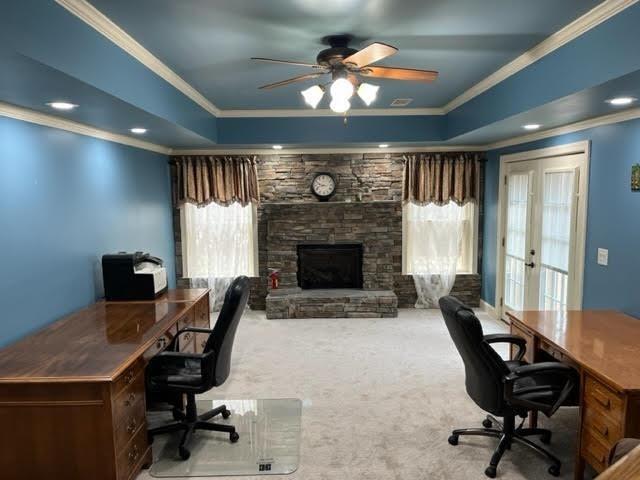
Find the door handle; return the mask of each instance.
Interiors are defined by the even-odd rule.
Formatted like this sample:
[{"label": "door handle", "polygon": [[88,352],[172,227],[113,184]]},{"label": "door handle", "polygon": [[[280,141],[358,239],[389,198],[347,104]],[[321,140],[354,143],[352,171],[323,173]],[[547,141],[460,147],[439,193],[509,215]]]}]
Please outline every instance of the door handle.
[{"label": "door handle", "polygon": [[535,267],[535,263],[533,262],[529,262],[531,263],[525,263],[525,266],[530,268],[534,268]]}]

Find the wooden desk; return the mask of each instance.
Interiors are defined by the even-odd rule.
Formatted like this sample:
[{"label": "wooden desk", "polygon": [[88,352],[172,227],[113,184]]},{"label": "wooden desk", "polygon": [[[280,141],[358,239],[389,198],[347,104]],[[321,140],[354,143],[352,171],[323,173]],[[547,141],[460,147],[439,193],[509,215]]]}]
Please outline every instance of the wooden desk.
[{"label": "wooden desk", "polygon": [[[179,329],[189,325],[209,327],[208,289],[182,291],[171,291],[157,300],[145,302],[99,302],[62,319],[0,351],[0,424],[4,432],[0,437],[0,476],[7,480],[29,479],[128,480],[135,478],[143,466],[151,463],[151,450],[146,436],[144,369],[148,359],[166,347]],[[192,336],[181,343],[181,351],[200,350]]]},{"label": "wooden desk", "polygon": [[530,362],[554,359],[573,365],[580,373],[581,380],[580,397],[580,423],[575,474],[576,479],[583,480],[585,462],[601,473],[606,467],[609,450],[621,437],[640,437],[640,320],[614,311],[590,311],[548,312],[528,311],[507,313],[511,323],[511,331],[527,339],[527,355],[525,359]]}]

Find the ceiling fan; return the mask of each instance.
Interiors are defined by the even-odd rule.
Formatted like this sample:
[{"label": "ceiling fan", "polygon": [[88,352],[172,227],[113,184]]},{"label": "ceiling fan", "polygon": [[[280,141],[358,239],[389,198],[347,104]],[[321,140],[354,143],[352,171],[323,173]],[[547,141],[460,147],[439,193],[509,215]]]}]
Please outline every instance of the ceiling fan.
[{"label": "ceiling fan", "polygon": [[354,39],[351,35],[332,35],[324,38],[323,42],[330,46],[317,54],[316,63],[311,63],[255,57],[251,60],[282,64],[294,65],[312,68],[313,72],[258,87],[262,89],[271,89],[331,74],[332,78],[329,83],[315,85],[301,92],[307,104],[314,108],[320,103],[328,84],[332,99],[330,105],[331,110],[337,113],[345,113],[351,107],[350,99],[356,91],[361,100],[368,106],[375,100],[379,86],[362,82],[360,77],[427,82],[434,81],[438,76],[438,72],[434,71],[405,68],[375,66],[371,65],[396,53],[398,49],[389,45],[377,42],[369,45],[360,50],[349,47],[349,43]]}]

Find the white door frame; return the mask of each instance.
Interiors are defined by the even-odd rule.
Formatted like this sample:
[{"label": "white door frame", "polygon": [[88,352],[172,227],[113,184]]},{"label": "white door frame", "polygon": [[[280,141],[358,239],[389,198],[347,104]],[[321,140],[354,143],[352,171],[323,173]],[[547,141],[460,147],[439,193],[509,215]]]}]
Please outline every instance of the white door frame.
[{"label": "white door frame", "polygon": [[567,144],[500,156],[498,209],[497,230],[497,255],[496,259],[497,263],[495,301],[495,309],[499,319],[503,317],[504,264],[504,250],[503,239],[505,235],[506,196],[505,185],[506,171],[509,163],[568,155],[582,154],[583,158],[578,190],[576,245],[574,259],[575,279],[576,283],[575,296],[572,303],[582,306],[583,284],[585,257],[586,231],[588,199],[590,152],[590,140]]}]

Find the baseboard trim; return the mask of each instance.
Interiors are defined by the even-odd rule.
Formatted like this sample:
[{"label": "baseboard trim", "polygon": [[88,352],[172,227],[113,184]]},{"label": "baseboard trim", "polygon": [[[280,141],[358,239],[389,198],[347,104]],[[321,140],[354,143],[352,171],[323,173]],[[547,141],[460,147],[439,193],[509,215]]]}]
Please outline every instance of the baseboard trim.
[{"label": "baseboard trim", "polygon": [[497,312],[494,307],[485,301],[481,299],[480,302],[480,309],[494,319],[497,320],[499,319]]}]

